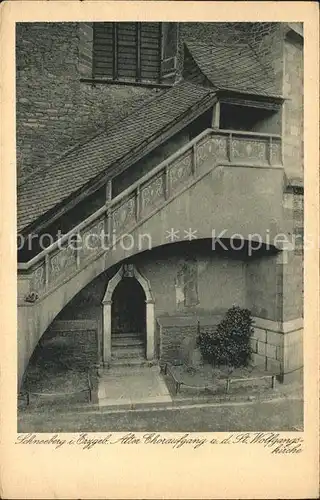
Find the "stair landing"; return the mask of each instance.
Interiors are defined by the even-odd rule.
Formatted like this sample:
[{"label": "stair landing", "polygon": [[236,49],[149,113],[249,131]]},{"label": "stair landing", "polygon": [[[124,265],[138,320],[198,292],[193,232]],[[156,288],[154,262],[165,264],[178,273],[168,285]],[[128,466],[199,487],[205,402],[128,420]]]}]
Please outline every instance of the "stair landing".
[{"label": "stair landing", "polygon": [[111,368],[103,370],[100,375],[98,387],[98,402],[99,406],[108,406],[133,407],[138,404],[145,405],[164,404],[171,403],[172,399],[160,371],[159,366],[155,366],[151,367],[147,366],[139,367],[133,366],[121,367],[117,366],[115,369]]}]

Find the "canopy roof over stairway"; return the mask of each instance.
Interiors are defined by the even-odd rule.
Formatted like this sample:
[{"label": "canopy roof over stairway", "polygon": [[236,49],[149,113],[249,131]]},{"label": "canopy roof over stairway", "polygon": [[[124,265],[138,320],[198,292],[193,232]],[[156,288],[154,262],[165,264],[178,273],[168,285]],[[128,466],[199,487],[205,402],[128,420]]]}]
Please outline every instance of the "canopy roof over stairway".
[{"label": "canopy roof over stairway", "polygon": [[79,145],[68,152],[56,163],[48,168],[36,172],[18,187],[18,231],[25,229],[47,212],[55,209],[86,186],[109,172],[116,172],[115,166],[120,168],[123,161],[136,161],[149,151],[152,144],[162,136],[164,141],[171,135],[174,126],[183,121],[185,126],[211,106],[216,99],[214,90],[197,85],[190,82],[182,81],[166,91],[160,93],[153,99],[119,122],[110,131],[103,131],[84,143]]},{"label": "canopy roof over stairway", "polygon": [[184,76],[188,78],[197,77],[197,70],[206,78],[209,85],[217,91],[229,91],[259,96],[272,97],[280,98],[276,80],[273,68],[260,58],[248,44],[244,43],[231,44],[225,43],[210,45],[201,42],[193,41],[185,43],[185,51],[186,55],[192,58],[194,65],[193,69],[189,64],[189,76],[186,71]]}]

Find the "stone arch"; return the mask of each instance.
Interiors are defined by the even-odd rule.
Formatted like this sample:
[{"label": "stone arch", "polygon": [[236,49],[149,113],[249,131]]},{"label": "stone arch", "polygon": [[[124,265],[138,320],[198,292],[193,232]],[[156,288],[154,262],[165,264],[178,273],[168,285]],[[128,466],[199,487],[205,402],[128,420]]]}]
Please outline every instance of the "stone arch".
[{"label": "stone arch", "polygon": [[102,301],[103,309],[103,364],[108,365],[111,360],[111,322],[112,318],[111,314],[112,296],[116,287],[124,277],[131,277],[136,279],[139,283],[144,291],[146,299],[146,358],[150,361],[154,358],[155,336],[155,313],[154,308],[155,304],[150,285],[150,283],[136,268],[133,264],[123,264],[115,275],[109,281]]}]

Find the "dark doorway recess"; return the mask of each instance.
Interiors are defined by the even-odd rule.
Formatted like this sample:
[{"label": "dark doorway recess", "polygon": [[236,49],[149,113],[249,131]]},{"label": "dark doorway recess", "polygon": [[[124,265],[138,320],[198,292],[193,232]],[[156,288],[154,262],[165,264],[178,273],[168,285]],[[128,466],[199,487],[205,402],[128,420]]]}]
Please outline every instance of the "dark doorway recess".
[{"label": "dark doorway recess", "polygon": [[113,294],[112,301],[112,333],[146,333],[146,313],[145,294],[139,282],[134,278],[123,278],[117,286]]}]

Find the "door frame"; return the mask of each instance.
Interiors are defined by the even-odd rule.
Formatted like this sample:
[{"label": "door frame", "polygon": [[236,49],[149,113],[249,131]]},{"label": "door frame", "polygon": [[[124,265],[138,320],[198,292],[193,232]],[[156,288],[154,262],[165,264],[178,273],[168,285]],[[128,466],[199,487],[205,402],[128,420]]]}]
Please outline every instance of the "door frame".
[{"label": "door frame", "polygon": [[146,299],[146,356],[147,360],[152,361],[154,358],[155,336],[155,305],[149,281],[139,272],[133,264],[123,264],[115,275],[109,281],[102,301],[103,309],[103,365],[109,365],[111,361],[111,334],[112,314],[111,310],[112,302],[112,297],[115,289],[119,282],[125,277],[135,278],[141,285],[144,291]]}]

